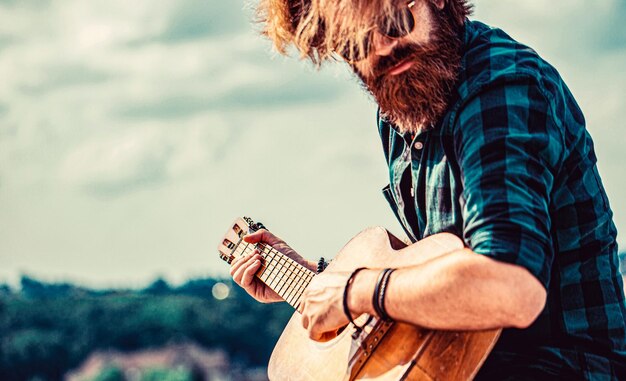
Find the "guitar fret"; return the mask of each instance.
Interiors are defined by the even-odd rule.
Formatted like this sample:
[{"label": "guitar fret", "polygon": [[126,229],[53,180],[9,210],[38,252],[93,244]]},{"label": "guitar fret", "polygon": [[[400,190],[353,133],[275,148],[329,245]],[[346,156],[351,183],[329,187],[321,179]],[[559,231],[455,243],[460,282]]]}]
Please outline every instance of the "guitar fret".
[{"label": "guitar fret", "polygon": [[293,304],[293,299],[295,295],[297,295],[297,286],[300,280],[298,275],[299,269],[300,264],[293,261],[289,263],[289,268],[291,272],[292,276],[290,276],[291,281],[288,286],[286,295],[285,300],[289,302],[289,304]]},{"label": "guitar fret", "polygon": [[[267,261],[263,260],[261,263],[261,266],[257,273],[257,277],[263,281],[265,283],[267,282],[269,275],[268,271]],[[261,255],[262,258],[265,259],[262,254]]]},{"label": "guitar fret", "polygon": [[264,256],[267,266],[270,270],[270,275],[271,279],[268,278],[267,284],[272,290],[276,291],[276,287],[278,284],[278,276],[280,273],[280,269],[278,268],[278,264],[276,260],[276,254],[272,252],[266,252],[262,247],[262,252]]},{"label": "guitar fret", "polygon": [[300,279],[298,283],[298,285],[292,290],[294,291],[290,298],[290,304],[292,305],[302,296],[302,292],[300,290]]},{"label": "guitar fret", "polygon": [[313,277],[308,275],[308,272],[303,266],[299,265],[294,268],[294,274],[296,282],[292,289],[292,295],[291,299],[294,301],[298,300],[302,295],[304,290],[309,283],[312,278]]},{"label": "guitar fret", "polygon": [[300,301],[302,295],[300,295],[300,296],[293,305],[293,306],[297,311],[300,305],[301,301],[301,299]]},{"label": "guitar fret", "polygon": [[262,258],[261,265],[254,276],[275,292],[288,303],[297,308],[300,304],[304,291],[309,284],[315,273],[293,259],[264,243],[248,243],[244,239],[246,228],[250,228],[254,231],[253,221],[246,218],[237,221],[232,229],[228,232],[219,248],[220,257],[230,265],[236,260],[240,260],[256,251],[260,253]]},{"label": "guitar fret", "polygon": [[277,269],[277,266],[274,260],[274,256],[273,254],[271,258],[269,255],[265,258],[268,264],[268,268],[271,264],[270,274],[268,277],[268,282],[266,283],[271,289],[275,290],[277,282],[276,283],[278,274],[275,270]]},{"label": "guitar fret", "polygon": [[304,291],[304,290],[308,285],[313,276],[309,277],[308,278],[307,274],[301,271],[300,275],[302,280],[299,284],[297,292],[298,294],[298,300],[302,295]]},{"label": "guitar fret", "polygon": [[278,261],[277,266],[278,272],[280,275],[279,279],[278,277],[278,283],[275,292],[284,298],[282,294],[282,290],[286,283],[282,281],[287,272],[285,268],[284,267],[284,260],[282,257],[278,256]]},{"label": "guitar fret", "polygon": [[291,258],[280,252],[268,245],[262,244],[251,244],[241,240],[232,251],[233,257],[239,257],[251,254],[254,250],[258,250],[264,260],[261,267],[255,276],[280,296],[288,303],[295,308],[299,306],[304,291],[315,274]]},{"label": "guitar fret", "polygon": [[292,304],[292,299],[294,295],[295,287],[292,287],[295,281],[297,285],[298,275],[294,272],[297,268],[297,266],[292,263],[289,264],[289,265],[293,275],[295,276],[291,277],[290,275],[290,282],[287,288],[288,290],[285,299],[289,304]]},{"label": "guitar fret", "polygon": [[294,261],[290,259],[284,259],[287,257],[283,257],[284,261],[283,266],[288,276],[288,280],[285,281],[283,286],[280,291],[281,295],[287,302],[288,296],[291,292],[291,288],[290,287],[293,282],[296,279],[293,277],[294,273],[293,269],[295,268]]},{"label": "guitar fret", "polygon": [[265,265],[262,265],[262,267],[257,275],[264,283],[267,283],[267,280],[269,276],[267,271],[265,271],[269,268]]},{"label": "guitar fret", "polygon": [[272,283],[272,287],[276,293],[280,295],[280,289],[282,285],[282,280],[285,274],[285,271],[283,271],[283,267],[281,262],[281,258],[277,252],[271,252],[272,256],[272,262],[274,265],[273,273],[275,273],[274,281],[273,279]]},{"label": "guitar fret", "polygon": [[294,288],[294,298],[295,298],[294,302],[298,301],[302,295],[304,290],[308,284],[310,280],[309,278],[307,281],[307,276],[306,271],[305,273],[301,267],[297,272],[298,281],[295,287]]}]

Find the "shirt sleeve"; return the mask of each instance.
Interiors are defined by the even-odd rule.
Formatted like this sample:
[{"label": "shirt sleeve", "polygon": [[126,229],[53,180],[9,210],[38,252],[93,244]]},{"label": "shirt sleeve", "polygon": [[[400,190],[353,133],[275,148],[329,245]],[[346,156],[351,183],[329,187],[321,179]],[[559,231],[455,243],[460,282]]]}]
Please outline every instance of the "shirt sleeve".
[{"label": "shirt sleeve", "polygon": [[460,108],[453,131],[454,147],[458,162],[463,190],[460,197],[463,217],[463,240],[474,252],[526,268],[547,288],[550,280],[550,273],[554,252],[551,236],[550,197],[561,158],[563,147],[561,133],[551,116],[549,103],[538,85],[532,80],[519,80],[491,86],[482,90]]}]

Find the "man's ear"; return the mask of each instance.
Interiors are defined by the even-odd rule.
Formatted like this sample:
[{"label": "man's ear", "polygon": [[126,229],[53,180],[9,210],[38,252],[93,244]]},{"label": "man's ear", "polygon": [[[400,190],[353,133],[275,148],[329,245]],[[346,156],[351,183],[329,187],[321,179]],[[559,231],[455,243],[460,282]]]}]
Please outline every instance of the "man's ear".
[{"label": "man's ear", "polygon": [[439,10],[442,10],[445,6],[445,0],[432,0],[432,1]]}]

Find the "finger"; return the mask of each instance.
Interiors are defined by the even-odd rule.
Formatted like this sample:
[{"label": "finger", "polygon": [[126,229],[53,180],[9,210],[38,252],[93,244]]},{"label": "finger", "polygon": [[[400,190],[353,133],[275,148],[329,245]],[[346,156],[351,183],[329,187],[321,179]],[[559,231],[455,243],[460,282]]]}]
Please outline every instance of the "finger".
[{"label": "finger", "polygon": [[253,282],[256,273],[261,266],[261,262],[258,258],[253,261],[251,265],[246,268],[243,273],[242,280],[242,286],[245,288],[249,287]]},{"label": "finger", "polygon": [[257,254],[252,256],[244,262],[239,267],[234,273],[233,275],[233,279],[235,282],[243,287],[242,282],[242,278],[244,273],[247,268],[253,264],[255,260],[260,260],[261,256]]},{"label": "finger", "polygon": [[246,255],[241,256],[235,259],[231,265],[230,273],[232,277],[240,267],[256,253],[258,252],[254,251],[253,252]]},{"label": "finger", "polygon": [[323,335],[323,334],[313,329],[312,329],[308,331],[309,335],[309,337],[311,340],[318,341],[318,342],[322,339]]},{"label": "finger", "polygon": [[322,334],[319,330],[319,320],[317,319],[311,319],[308,323],[308,327],[307,331],[308,335],[311,340],[318,341],[322,338]]},{"label": "finger", "polygon": [[260,255],[256,254],[253,254],[248,257],[240,262],[239,266],[234,270],[232,275],[235,282],[241,285],[241,281],[244,271],[245,273],[246,268],[250,266],[255,260],[260,258]]}]

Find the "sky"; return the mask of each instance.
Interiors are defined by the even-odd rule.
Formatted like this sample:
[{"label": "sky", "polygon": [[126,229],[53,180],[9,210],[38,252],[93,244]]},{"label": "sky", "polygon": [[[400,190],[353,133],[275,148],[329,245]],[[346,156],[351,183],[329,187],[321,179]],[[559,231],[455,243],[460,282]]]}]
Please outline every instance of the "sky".
[{"label": "sky", "polygon": [[[294,55],[287,57],[277,55],[252,22],[251,3],[231,0],[137,0],[132,2],[115,0],[0,0],[0,277],[0,281],[16,285],[22,273],[51,282],[70,281],[92,287],[141,287],[160,276],[176,285],[191,277],[226,276],[229,267],[217,257],[216,245],[235,217],[246,215],[261,221],[308,259],[331,258],[354,235],[367,226],[382,225],[400,236],[401,230],[379,190],[389,182],[375,122],[375,106],[343,63],[335,63],[317,70]],[[598,164],[620,232],[626,230],[626,170],[626,130],[623,115],[626,105],[626,8],[624,0],[476,0],[474,18],[501,28],[521,42],[531,46],[558,69],[582,107],[600,160]],[[624,249],[626,234],[617,238]]]}]

